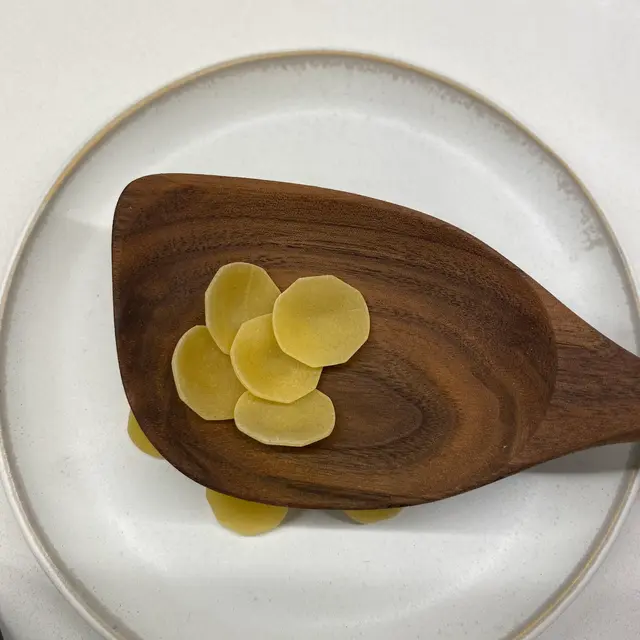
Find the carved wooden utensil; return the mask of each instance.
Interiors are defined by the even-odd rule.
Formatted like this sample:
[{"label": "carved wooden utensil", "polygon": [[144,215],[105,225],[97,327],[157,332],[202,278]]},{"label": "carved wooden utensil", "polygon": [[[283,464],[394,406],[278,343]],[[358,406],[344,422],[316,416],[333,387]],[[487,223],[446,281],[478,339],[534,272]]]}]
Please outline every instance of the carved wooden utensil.
[{"label": "carved wooden utensil", "polygon": [[[118,358],[127,397],[144,432],[165,458],[186,475],[208,487],[251,500],[309,508],[377,508],[410,505],[444,498],[491,482],[547,460],[593,446],[640,439],[640,360],[596,331],[505,258],[465,232],[417,211],[356,195],[305,186],[245,179],[187,175],[156,175],[138,179],[125,189],[115,211],[112,243],[114,311]],[[282,290],[303,275],[334,274],[361,290],[372,312],[370,341],[346,365],[325,369],[320,386],[335,402],[337,426],[329,438],[303,449],[264,446],[240,433],[231,422],[204,422],[178,399],[169,364],[178,338],[191,326],[204,323],[203,295],[217,268],[233,261],[253,262],[267,269]]]}]

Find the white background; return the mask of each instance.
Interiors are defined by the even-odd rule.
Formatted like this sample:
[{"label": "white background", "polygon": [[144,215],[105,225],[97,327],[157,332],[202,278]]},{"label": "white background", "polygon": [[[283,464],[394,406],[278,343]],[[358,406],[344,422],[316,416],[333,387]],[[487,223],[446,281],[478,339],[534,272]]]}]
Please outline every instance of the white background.
[{"label": "white background", "polygon": [[[398,58],[438,71],[477,90],[507,109],[559,153],[584,181],[606,213],[640,283],[640,0],[109,0],[0,0],[0,272],[4,272],[21,230],[61,167],[85,140],[122,109],[167,82],[211,63],[256,52],[301,48],[332,48],[361,50]],[[8,640],[91,639],[97,638],[56,591],[31,557],[0,491],[0,624]],[[543,634],[543,640],[635,640],[640,633],[640,507],[638,503],[603,568],[568,611]]]}]

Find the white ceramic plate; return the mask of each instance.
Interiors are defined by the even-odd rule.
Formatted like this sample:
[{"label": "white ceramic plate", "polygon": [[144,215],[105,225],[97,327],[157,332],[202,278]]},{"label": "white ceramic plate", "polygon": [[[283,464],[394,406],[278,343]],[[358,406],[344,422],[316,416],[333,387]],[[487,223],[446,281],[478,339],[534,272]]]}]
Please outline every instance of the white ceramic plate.
[{"label": "white ceramic plate", "polygon": [[58,181],[28,231],[3,295],[1,424],[3,481],[30,545],[52,579],[75,606],[107,639],[200,640],[208,637],[268,640],[458,638],[530,638],[569,601],[604,555],[635,492],[635,452],[623,445],[576,455],[447,501],[406,510],[397,520],[361,528],[327,512],[300,512],[272,534],[254,539],[236,537],[216,525],[201,489],[165,463],[146,458],[129,443],[125,430],[127,411],[117,366],[112,324],[109,231],[116,198],[129,180],[153,172],[197,172],[279,179],[354,191],[429,212],[476,234],[531,274],[589,322],[626,347],[634,349],[637,308],[622,258],[598,210],[565,166],[527,132],[484,100],[445,80],[399,64],[355,55],[317,53],[256,58],[208,70],[160,91],[108,126],[77,156]]}]

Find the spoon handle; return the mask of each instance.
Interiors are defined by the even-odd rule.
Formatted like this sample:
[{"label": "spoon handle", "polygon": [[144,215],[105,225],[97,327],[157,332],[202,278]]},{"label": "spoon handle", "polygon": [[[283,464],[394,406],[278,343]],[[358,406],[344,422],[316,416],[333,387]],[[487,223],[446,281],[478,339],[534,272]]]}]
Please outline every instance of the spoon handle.
[{"label": "spoon handle", "polygon": [[553,395],[544,418],[512,458],[515,467],[524,468],[569,453],[604,444],[640,441],[640,359],[601,334],[578,317],[544,290],[540,294],[553,323],[557,346],[558,368]]}]

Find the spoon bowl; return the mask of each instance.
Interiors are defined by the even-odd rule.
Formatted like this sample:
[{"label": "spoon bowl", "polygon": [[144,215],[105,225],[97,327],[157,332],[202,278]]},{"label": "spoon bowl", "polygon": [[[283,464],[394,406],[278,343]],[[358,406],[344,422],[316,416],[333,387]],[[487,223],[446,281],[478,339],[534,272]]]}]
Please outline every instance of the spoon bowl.
[{"label": "spoon bowl", "polygon": [[[640,360],[596,331],[505,258],[475,238],[446,223],[407,208],[361,196],[312,187],[248,179],[189,175],[156,175],[135,180],[121,194],[114,216],[112,246],[115,332],[121,373],[130,406],[150,441],[170,463],[192,479],[212,489],[254,501],[305,508],[368,509],[411,505],[441,499],[488,483],[544,461],[591,446],[640,439],[636,418],[640,409]],[[266,446],[240,433],[231,422],[205,422],[179,401],[171,373],[171,356],[178,339],[189,327],[204,323],[203,293],[218,267],[233,261],[251,262],[266,268],[281,290],[303,275],[334,274],[362,291],[372,313],[370,341],[346,364],[325,369],[319,388],[333,399],[338,420],[331,437],[302,449]]]}]

